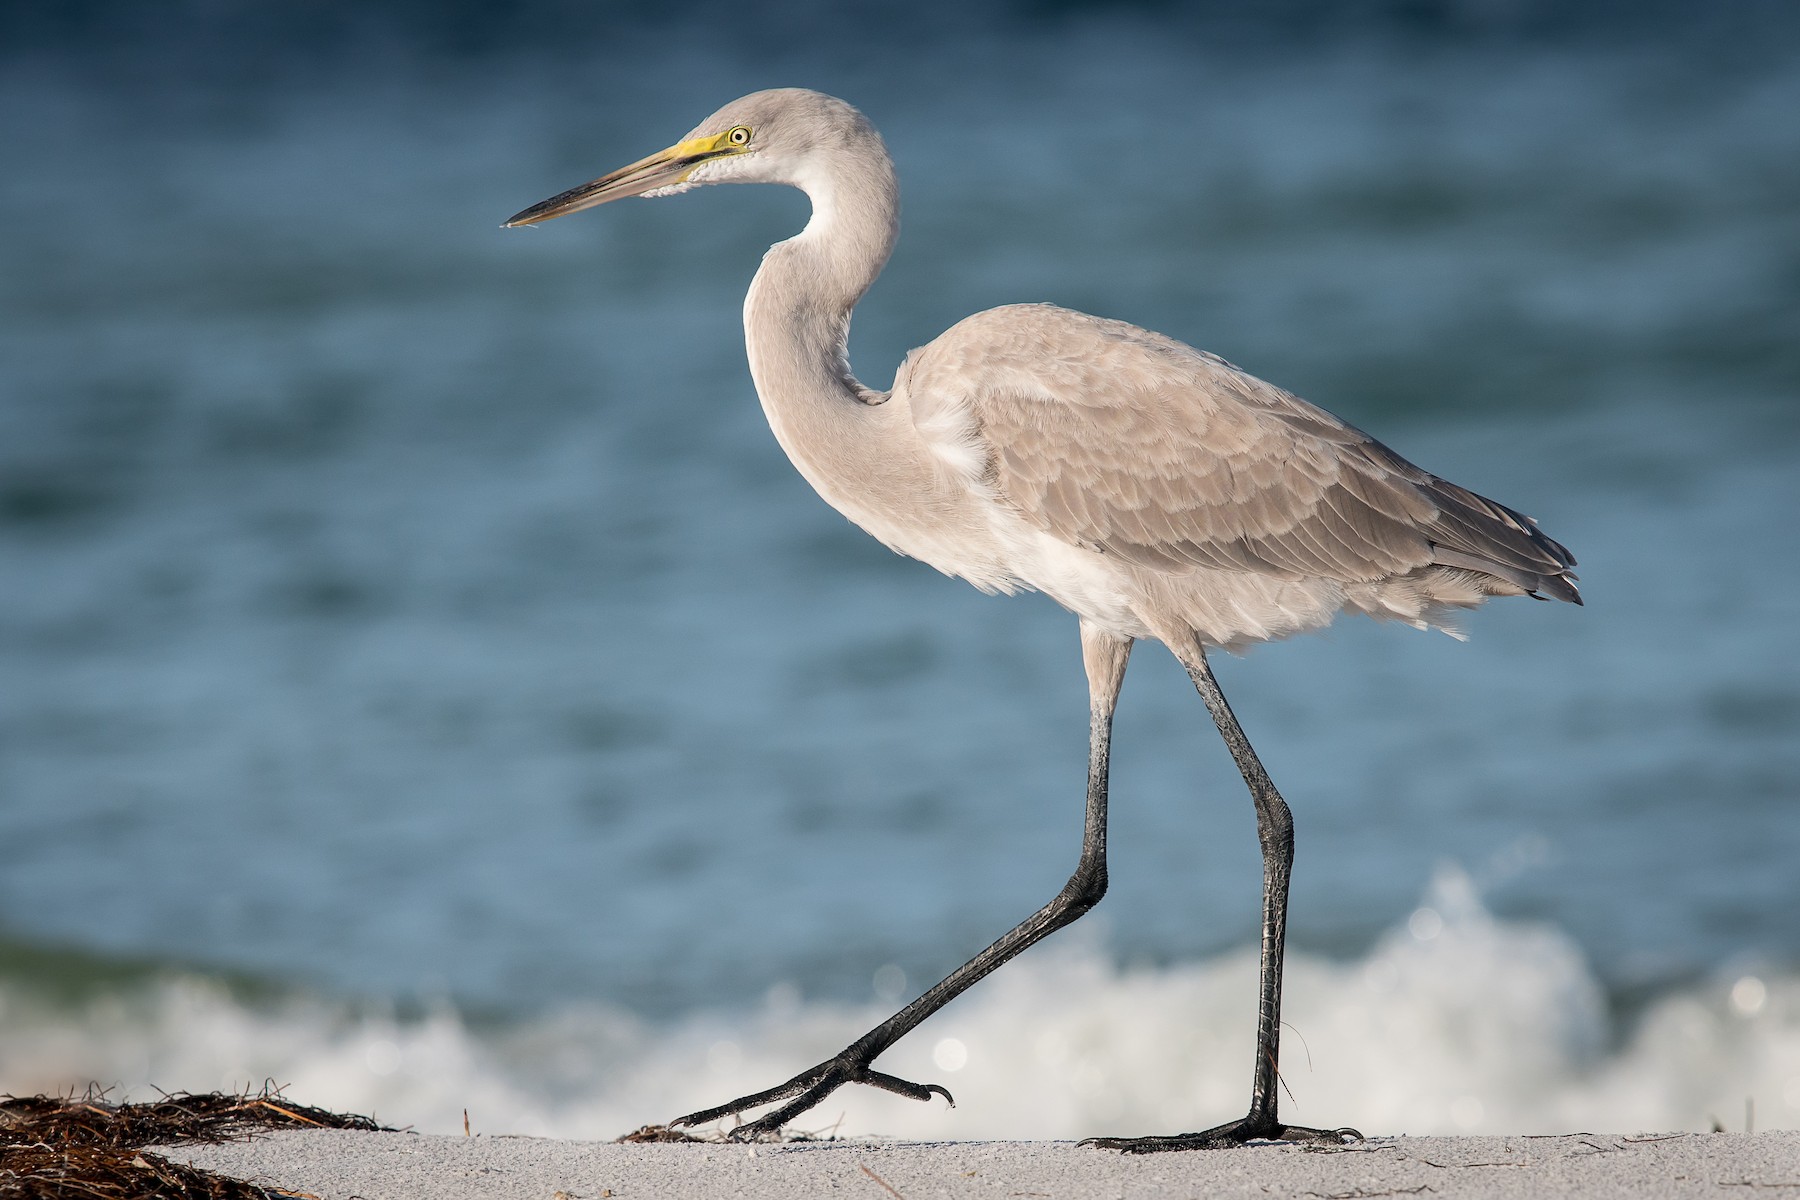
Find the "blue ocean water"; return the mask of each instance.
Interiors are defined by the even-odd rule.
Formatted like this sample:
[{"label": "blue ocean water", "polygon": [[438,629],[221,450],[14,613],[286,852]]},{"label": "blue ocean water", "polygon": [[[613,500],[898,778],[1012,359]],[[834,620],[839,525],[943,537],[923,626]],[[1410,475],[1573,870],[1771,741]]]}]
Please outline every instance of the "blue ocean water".
[{"label": "blue ocean water", "polygon": [[[1208,348],[1343,415],[1435,472],[1536,516],[1579,556],[1587,608],[1504,600],[1468,619],[1469,643],[1359,622],[1219,664],[1222,683],[1298,817],[1292,1019],[1318,1067],[1301,1111],[1326,1122],[1427,1129],[1698,1123],[1755,1099],[1759,1125],[1800,1125],[1800,633],[1800,419],[1800,79],[1789,29],[1497,30],[1237,28],[1101,8],[829,27],[802,6],[772,24],[544,15],[544,28],[488,48],[400,23],[294,40],[278,24],[127,33],[35,27],[4,58],[0,327],[0,1091],[107,1083],[201,1089],[273,1075],[326,1102],[445,1130],[472,1095],[491,1129],[599,1136],[786,1078],[984,945],[1060,887],[1079,845],[1086,705],[1072,618],[1041,598],[991,599],[882,549],[813,497],[768,435],[744,369],[738,307],[761,252],[805,220],[801,196],[741,187],[616,206],[529,232],[496,228],[514,210],[666,144],[723,101],[765,85],[815,85],[859,103],[888,137],[905,189],[901,248],[857,317],[852,361],[878,387],[908,349],[982,306],[1043,299],[1139,322]],[[934,1136],[1067,1135],[1224,1119],[1246,1081],[1258,870],[1251,807],[1200,705],[1166,653],[1144,646],[1127,680],[1114,763],[1113,893],[1078,935],[1008,969],[920,1032],[908,1069],[956,1075],[956,1113],[859,1098],[864,1127]]]}]

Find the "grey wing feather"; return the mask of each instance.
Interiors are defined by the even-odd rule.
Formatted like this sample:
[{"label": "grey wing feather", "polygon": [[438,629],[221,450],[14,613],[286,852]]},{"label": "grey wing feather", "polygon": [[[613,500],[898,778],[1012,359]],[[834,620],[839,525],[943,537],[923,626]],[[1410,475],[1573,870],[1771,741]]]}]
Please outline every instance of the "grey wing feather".
[{"label": "grey wing feather", "polygon": [[1045,306],[1020,306],[984,313],[955,328],[909,367],[914,419],[927,441],[948,439],[980,452],[987,485],[1028,522],[1059,538],[1157,570],[1208,568],[1370,583],[1438,565],[1480,573],[1532,594],[1580,602],[1569,572],[1574,558],[1522,515],[1420,469],[1353,426],[1216,358],[1136,327]]}]

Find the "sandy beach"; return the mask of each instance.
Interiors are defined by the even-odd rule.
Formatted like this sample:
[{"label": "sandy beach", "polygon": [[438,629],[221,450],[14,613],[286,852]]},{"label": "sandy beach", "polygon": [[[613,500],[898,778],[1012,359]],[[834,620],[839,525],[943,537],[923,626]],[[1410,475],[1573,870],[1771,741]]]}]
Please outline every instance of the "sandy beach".
[{"label": "sandy beach", "polygon": [[215,1171],[330,1200],[393,1200],[452,1196],[476,1200],[659,1200],[663,1198],[753,1196],[774,1199],[832,1195],[879,1200],[936,1198],[1193,1197],[1318,1197],[1343,1200],[1390,1196],[1647,1198],[1800,1195],[1800,1131],[1758,1133],[1374,1138],[1359,1145],[1327,1150],[1271,1145],[1239,1150],[1130,1157],[1059,1142],[904,1142],[852,1141],[748,1145],[632,1145],[511,1137],[461,1137],[308,1129],[224,1144],[182,1146],[158,1152]]}]

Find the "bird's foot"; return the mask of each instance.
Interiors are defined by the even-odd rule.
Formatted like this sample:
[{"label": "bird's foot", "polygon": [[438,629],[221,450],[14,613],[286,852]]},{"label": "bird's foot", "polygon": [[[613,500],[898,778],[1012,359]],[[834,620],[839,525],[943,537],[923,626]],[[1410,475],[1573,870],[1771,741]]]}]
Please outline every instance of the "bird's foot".
[{"label": "bird's foot", "polygon": [[1200,1132],[1175,1135],[1128,1138],[1105,1137],[1085,1139],[1080,1144],[1132,1154],[1141,1154],[1202,1149],[1226,1149],[1242,1146],[1253,1141],[1321,1143],[1339,1145],[1363,1140],[1363,1135],[1353,1128],[1321,1129],[1283,1124],[1271,1116],[1259,1117],[1254,1115]]},{"label": "bird's foot", "polygon": [[776,1137],[785,1124],[823,1101],[841,1086],[852,1083],[865,1084],[920,1101],[929,1100],[934,1094],[942,1096],[953,1108],[955,1102],[948,1090],[937,1084],[917,1084],[871,1069],[867,1059],[847,1051],[798,1075],[782,1085],[669,1121],[670,1128],[708,1124],[767,1104],[788,1101],[759,1119],[732,1128],[726,1135],[732,1141],[760,1141]]}]

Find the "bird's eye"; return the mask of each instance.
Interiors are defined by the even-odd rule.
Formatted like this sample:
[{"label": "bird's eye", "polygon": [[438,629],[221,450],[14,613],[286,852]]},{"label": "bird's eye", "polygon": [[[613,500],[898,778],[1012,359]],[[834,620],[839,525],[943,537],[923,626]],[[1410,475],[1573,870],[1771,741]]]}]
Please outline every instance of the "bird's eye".
[{"label": "bird's eye", "polygon": [[727,135],[727,139],[732,146],[744,146],[749,142],[751,135],[750,127],[738,126],[731,129]]}]

